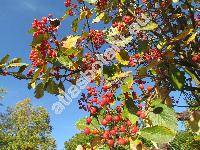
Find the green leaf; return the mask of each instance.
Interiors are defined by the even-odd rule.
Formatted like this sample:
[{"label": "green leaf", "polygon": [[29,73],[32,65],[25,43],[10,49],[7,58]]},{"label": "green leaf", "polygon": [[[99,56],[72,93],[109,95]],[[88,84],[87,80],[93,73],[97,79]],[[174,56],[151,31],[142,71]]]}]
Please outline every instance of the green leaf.
[{"label": "green leaf", "polygon": [[139,53],[143,52],[147,50],[148,50],[148,42],[147,41],[139,40],[138,41],[138,49]]},{"label": "green leaf", "polygon": [[165,127],[161,126],[155,126],[151,127],[148,127],[141,130],[140,130],[139,134],[144,138],[148,140],[152,140],[150,141],[154,142],[158,144],[161,144],[168,143],[173,140],[176,134],[171,130]]},{"label": "green leaf", "polygon": [[79,18],[77,18],[73,20],[72,25],[72,30],[73,32],[77,32],[78,28]]},{"label": "green leaf", "polygon": [[178,127],[177,124],[177,120],[175,111],[171,108],[168,107],[164,104],[158,103],[160,104],[152,104],[152,109],[151,107],[150,111],[148,115],[148,119],[149,118],[153,126],[157,125],[167,127],[173,131],[177,131]]},{"label": "green leaf", "polygon": [[60,56],[59,58],[58,56],[58,61],[63,65],[68,68],[71,68],[73,66],[73,62],[67,57],[69,56]]},{"label": "green leaf", "polygon": [[89,125],[86,124],[86,118],[83,118],[79,120],[76,122],[76,128],[79,130],[83,130],[87,127],[91,129],[92,130],[97,129],[95,128],[99,128],[99,124],[97,120],[94,118],[92,120],[91,124]]},{"label": "green leaf", "polygon": [[25,66],[21,66],[18,71],[18,73],[22,73],[28,66],[24,65]]},{"label": "green leaf", "polygon": [[37,30],[32,28],[28,30],[29,35],[30,34],[32,34]]},{"label": "green leaf", "polygon": [[69,15],[69,11],[72,9],[68,9],[68,11],[67,9],[65,13],[62,17],[62,21],[66,19]]},{"label": "green leaf", "polygon": [[40,98],[44,96],[44,85],[45,84],[41,83],[37,85],[35,89],[35,93],[34,91],[35,94],[35,97],[38,98]]},{"label": "green leaf", "polygon": [[128,76],[130,77],[125,78],[123,82],[123,85],[121,86],[122,88],[122,92],[125,93],[129,91],[130,91],[130,89],[133,83],[133,77],[132,76]]},{"label": "green leaf", "polygon": [[0,65],[5,64],[8,60],[10,56],[9,54],[5,55],[0,61]]},{"label": "green leaf", "polygon": [[50,37],[51,36],[47,33],[43,34],[39,34],[38,36],[34,37],[32,42],[32,46],[36,46],[37,44],[41,44],[41,42],[49,39]]},{"label": "green leaf", "polygon": [[199,84],[200,86],[200,80],[198,80],[197,76],[193,73],[189,70],[191,69],[185,68],[186,73],[189,74],[193,81],[194,80],[198,86]]},{"label": "green leaf", "polygon": [[41,68],[38,68],[35,72],[31,81],[30,80],[30,84],[36,81],[40,74]]},{"label": "green leaf", "polygon": [[126,1],[127,0],[121,0],[121,2],[123,5]]},{"label": "green leaf", "polygon": [[138,75],[141,76],[146,76],[147,74],[147,67],[142,67],[138,69]]},{"label": "green leaf", "polygon": [[117,70],[117,67],[115,65],[109,66],[104,65],[103,68],[103,74],[107,76],[107,77],[111,77],[114,76]]},{"label": "green leaf", "polygon": [[129,119],[133,125],[134,124],[135,124],[138,119],[139,118],[135,115],[129,112],[128,108],[126,107],[124,107],[124,109],[122,113],[122,117],[125,118]]},{"label": "green leaf", "polygon": [[175,89],[180,90],[182,90],[184,86],[185,82],[185,78],[184,73],[175,68],[172,69],[171,68],[169,73],[171,82]]},{"label": "green leaf", "polygon": [[101,21],[105,15],[105,13],[103,12],[99,14],[96,16],[97,17],[93,19],[92,23],[97,23]]},{"label": "green leaf", "polygon": [[56,84],[54,80],[50,79],[46,84],[47,86],[46,91],[51,94],[58,94],[59,93],[58,88],[58,84]]}]

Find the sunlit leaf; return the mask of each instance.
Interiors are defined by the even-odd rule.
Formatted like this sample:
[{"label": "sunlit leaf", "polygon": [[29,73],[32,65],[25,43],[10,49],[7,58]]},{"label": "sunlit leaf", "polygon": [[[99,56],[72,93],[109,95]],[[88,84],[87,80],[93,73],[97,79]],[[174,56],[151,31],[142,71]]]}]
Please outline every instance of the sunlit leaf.
[{"label": "sunlit leaf", "polygon": [[150,120],[153,126],[157,125],[167,127],[172,130],[175,131],[177,131],[178,128],[177,124],[177,120],[175,111],[171,108],[168,107],[164,104],[158,103],[160,104],[152,104],[151,109],[148,115],[148,117]]},{"label": "sunlit leaf", "polygon": [[69,36],[68,35],[67,40],[63,41],[63,47],[67,49],[71,49],[75,47],[78,39],[81,37],[79,36]]},{"label": "sunlit leaf", "polygon": [[25,67],[30,66],[28,64],[24,63],[12,63],[8,65],[7,68],[18,67],[27,66]]},{"label": "sunlit leaf", "polygon": [[189,28],[190,29],[186,29],[176,37],[172,39],[172,42],[178,41],[184,38],[191,33],[192,33],[193,29]]},{"label": "sunlit leaf", "polygon": [[148,127],[141,130],[140,130],[139,134],[143,137],[154,142],[158,144],[161,144],[168,143],[173,140],[176,134],[171,130],[165,127],[161,126],[154,126],[152,127]]},{"label": "sunlit leaf", "polygon": [[79,120],[76,122],[76,128],[79,130],[83,130],[87,127],[91,129],[92,130],[97,129],[95,128],[99,128],[99,124],[97,120],[94,118],[92,120],[91,124],[89,125],[86,124],[86,118],[83,118]]},{"label": "sunlit leaf", "polygon": [[135,124],[138,119],[138,118],[139,117],[134,114],[130,112],[129,112],[128,108],[124,107],[124,109],[122,113],[123,118],[126,118],[130,120],[132,124]]},{"label": "sunlit leaf", "polygon": [[125,93],[129,91],[132,86],[133,82],[133,78],[134,77],[130,76],[126,78],[125,78],[121,87],[122,88],[122,92]]},{"label": "sunlit leaf", "polygon": [[85,2],[92,3],[93,4],[97,2],[97,0],[84,0]]},{"label": "sunlit leaf", "polygon": [[97,17],[93,19],[92,23],[96,23],[100,22],[103,18],[105,14],[104,12],[101,13],[96,16]]}]

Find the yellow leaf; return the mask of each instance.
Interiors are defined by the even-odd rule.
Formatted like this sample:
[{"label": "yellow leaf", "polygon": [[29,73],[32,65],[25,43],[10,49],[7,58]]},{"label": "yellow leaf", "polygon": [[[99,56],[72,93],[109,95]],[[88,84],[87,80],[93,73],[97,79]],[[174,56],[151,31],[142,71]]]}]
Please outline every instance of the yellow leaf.
[{"label": "yellow leaf", "polygon": [[70,49],[75,47],[78,39],[81,37],[79,36],[69,36],[66,41],[63,42],[63,47],[67,49]]},{"label": "yellow leaf", "polygon": [[178,41],[184,38],[191,33],[192,33],[193,29],[187,29],[184,31],[176,37],[172,39],[172,42]]},{"label": "yellow leaf", "polygon": [[159,50],[163,48],[163,46],[167,43],[165,39],[164,41],[160,41],[157,46],[157,47]]},{"label": "yellow leaf", "polygon": [[145,26],[140,29],[142,30],[155,30],[158,26],[159,25],[153,22],[148,23],[146,26]]},{"label": "yellow leaf", "polygon": [[115,55],[116,55],[116,58],[119,63],[124,65],[128,65],[129,63],[129,57],[128,53],[124,50],[120,51],[117,51]]},{"label": "yellow leaf", "polygon": [[131,138],[129,138],[130,142],[130,149],[133,150],[146,150],[146,149],[143,144],[142,141],[141,141],[137,139],[133,141]]},{"label": "yellow leaf", "polygon": [[105,14],[103,11],[102,13],[101,13],[94,19],[93,19],[92,23],[97,23],[101,21]]},{"label": "yellow leaf", "polygon": [[178,3],[180,1],[178,0],[172,0],[173,3]]},{"label": "yellow leaf", "polygon": [[126,71],[128,72],[116,73],[115,74],[112,78],[112,80],[119,79],[123,78],[128,77],[131,75],[131,71]]},{"label": "yellow leaf", "polygon": [[186,42],[186,46],[187,45],[194,40],[197,34],[196,32],[194,33],[190,36]]}]

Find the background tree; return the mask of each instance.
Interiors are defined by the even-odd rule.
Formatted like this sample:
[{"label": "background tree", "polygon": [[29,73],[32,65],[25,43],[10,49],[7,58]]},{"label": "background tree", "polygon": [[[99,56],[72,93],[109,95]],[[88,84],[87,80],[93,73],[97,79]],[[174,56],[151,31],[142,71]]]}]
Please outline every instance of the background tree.
[{"label": "background tree", "polygon": [[[52,94],[74,98],[81,93],[79,89],[84,89],[83,84],[88,85],[78,101],[81,109],[88,112],[88,116],[79,120],[76,125],[78,129],[82,131],[87,135],[93,135],[97,139],[101,139],[96,144],[101,146],[105,149],[116,149],[119,145],[128,149],[132,149],[142,142],[139,137],[151,141],[155,148],[161,148],[167,145],[175,138],[178,131],[178,119],[187,122],[191,129],[199,135],[199,128],[198,124],[199,120],[200,90],[200,76],[199,31],[199,20],[198,1],[178,0],[160,0],[148,1],[144,0],[140,1],[130,0],[76,0],[78,1],[65,0],[66,12],[61,18],[55,18],[51,15],[42,18],[41,20],[35,19],[29,32],[33,34],[33,39],[31,44],[30,59],[32,63],[28,72],[24,71],[28,65],[21,63],[21,59],[14,59],[14,63],[10,63],[7,55],[3,58],[0,64],[0,74],[5,75],[11,75],[20,79],[30,79],[29,88],[35,89],[35,97],[40,98],[44,95],[45,91]],[[72,32],[66,37],[60,38],[57,31],[62,25],[67,17],[72,28]],[[175,106],[188,108],[186,112],[178,113],[175,112]],[[72,83],[72,86],[67,90],[69,95],[63,94],[65,90],[65,82]],[[13,66],[20,67],[19,70],[9,71]],[[83,75],[89,78],[83,83]],[[183,101],[187,103],[187,106],[180,105]]]},{"label": "background tree", "polygon": [[50,118],[49,120],[48,112],[42,107],[32,107],[29,99],[26,99],[21,102],[20,102],[13,108],[9,108],[7,112],[8,113],[1,113],[0,118],[0,146],[2,150],[32,150],[39,149],[48,150],[52,150],[56,149],[55,139],[51,136],[51,132],[52,128],[49,123],[50,123]]}]

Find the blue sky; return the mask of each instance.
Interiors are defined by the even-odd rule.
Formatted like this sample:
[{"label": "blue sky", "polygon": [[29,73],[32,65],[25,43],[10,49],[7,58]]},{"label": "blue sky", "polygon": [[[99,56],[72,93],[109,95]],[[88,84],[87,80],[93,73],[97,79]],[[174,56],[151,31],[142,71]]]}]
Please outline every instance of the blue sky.
[{"label": "blue sky", "polygon": [[[34,18],[40,19],[42,16],[46,16],[50,13],[54,15],[55,17],[59,17],[63,15],[65,11],[64,0],[1,0],[0,11],[0,34],[0,58],[8,53],[11,55],[11,58],[17,57],[21,57],[25,62],[30,62],[28,61],[30,49],[29,45],[32,39],[31,35],[27,33],[28,29],[29,29]],[[76,120],[82,117],[84,114],[82,111],[78,110],[77,101],[75,98],[70,105],[66,107],[61,115],[56,115],[51,109],[52,104],[59,100],[56,96],[47,94],[41,99],[34,99],[34,90],[28,90],[27,85],[28,81],[23,81],[17,80],[11,77],[5,77],[7,78],[0,77],[0,87],[5,88],[8,92],[5,96],[2,103],[5,105],[0,108],[0,111],[4,110],[7,106],[15,105],[18,102],[28,97],[31,98],[32,102],[34,106],[44,106],[48,111],[50,115],[51,119],[51,123],[53,127],[53,136],[56,138],[58,147],[57,149],[60,150],[64,147],[63,143],[68,139],[74,135],[77,131],[74,125]],[[70,27],[67,23],[63,25],[62,33],[66,33],[69,32]]]},{"label": "blue sky", "polygon": [[[34,18],[40,19],[42,16],[46,16],[50,13],[57,17],[62,16],[65,11],[64,0],[1,0],[0,11],[1,9],[0,18],[0,42],[1,40],[0,49],[0,58],[8,53],[11,55],[11,58],[16,57],[21,57],[25,62],[29,62],[28,58],[29,58],[30,47],[28,46],[32,39],[31,35],[27,33],[28,29],[29,29]],[[77,119],[78,119],[85,115],[83,112],[78,109],[77,103],[77,99],[74,99],[70,105],[66,107],[61,115],[56,115],[51,109],[52,104],[59,100],[57,97],[46,93],[42,99],[34,99],[34,90],[28,90],[27,85],[28,81],[23,81],[17,80],[11,77],[5,77],[7,78],[0,77],[0,87],[5,88],[8,92],[5,96],[3,102],[4,106],[0,108],[0,111],[4,110],[7,106],[15,105],[18,102],[28,97],[31,98],[32,102],[35,106],[44,106],[48,111],[50,115],[51,119],[51,123],[53,127],[53,136],[57,139],[58,150],[62,150],[64,146],[64,141],[65,141],[74,135],[77,131],[74,125]],[[68,19],[63,26],[60,33],[64,35],[70,32],[70,24],[67,24]],[[176,92],[175,97],[180,97]],[[182,107],[181,109],[175,109],[178,111],[182,111]]]}]

